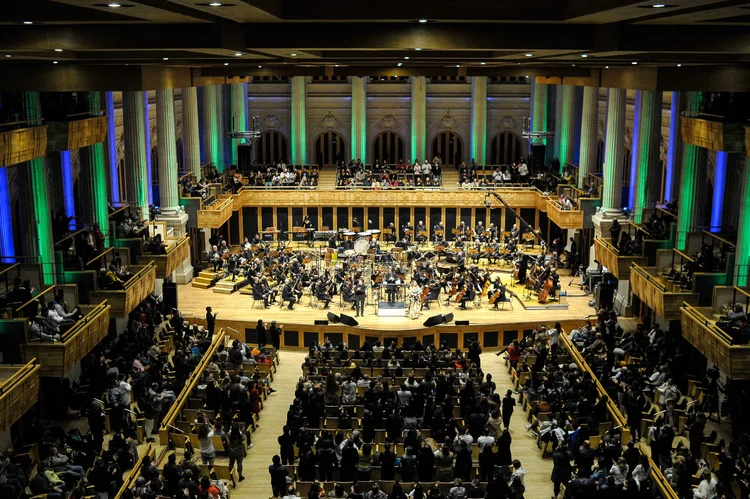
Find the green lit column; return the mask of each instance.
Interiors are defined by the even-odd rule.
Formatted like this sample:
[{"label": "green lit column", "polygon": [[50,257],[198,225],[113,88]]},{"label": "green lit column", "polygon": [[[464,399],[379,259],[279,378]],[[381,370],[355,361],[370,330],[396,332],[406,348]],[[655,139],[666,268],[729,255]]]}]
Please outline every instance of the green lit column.
[{"label": "green lit column", "polygon": [[[44,282],[50,284],[55,282],[54,246],[45,165],[44,157],[19,164],[17,168],[17,183],[19,191],[23,254],[32,257],[37,257],[42,265]],[[38,92],[23,92],[23,114],[24,120],[33,120],[42,118],[41,104]]]},{"label": "green lit column", "polygon": [[204,162],[212,164],[218,168],[221,168],[221,164],[219,146],[220,139],[218,125],[217,93],[216,86],[200,86],[202,111],[201,116],[201,123],[203,142],[203,152]]},{"label": "green lit column", "polygon": [[223,172],[227,166],[229,159],[226,155],[226,147],[227,135],[225,131],[227,127],[226,115],[231,112],[229,108],[231,109],[229,93],[230,87],[227,85],[213,85],[216,93],[216,135],[217,153],[219,161],[216,164],[219,172]]},{"label": "green lit column", "polygon": [[[244,131],[248,129],[247,124],[247,88],[246,83],[235,83],[231,85],[231,106],[232,112],[231,121],[233,130],[238,131]],[[238,153],[237,149],[239,144],[244,142],[244,139],[231,139],[232,147],[231,155],[233,164],[238,166]]]},{"label": "green lit column", "polygon": [[471,152],[470,156],[478,165],[482,165],[486,164],[486,147],[487,125],[487,105],[488,77],[484,76],[472,76],[471,127]]},{"label": "green lit column", "polygon": [[[560,146],[561,138],[560,140],[561,120],[562,112],[563,90],[563,85],[557,84],[553,86],[555,98],[554,103],[555,101],[554,113],[553,117],[554,129],[555,134],[553,140],[553,149],[552,154],[554,158],[560,159]],[[563,164],[561,160],[560,164]]]},{"label": "green lit column", "polygon": [[557,138],[559,141],[558,157],[560,161],[560,172],[561,174],[567,164],[572,164],[574,159],[575,147],[574,142],[575,138],[576,110],[577,101],[576,96],[576,87],[572,85],[562,85],[562,94],[561,113],[559,121],[560,126],[557,131]]},{"label": "green lit column", "polygon": [[150,185],[147,173],[146,143],[145,138],[145,112],[144,93],[140,91],[125,91],[123,95],[123,118],[125,151],[126,183],[127,200],[132,208],[140,209],[140,216],[143,220],[148,217],[148,191]]},{"label": "green lit column", "polygon": [[636,162],[636,175],[635,198],[633,205],[635,223],[641,223],[644,209],[658,201],[660,184],[659,155],[661,128],[662,92],[643,90],[641,94],[639,125],[637,157]]},{"label": "green lit column", "polygon": [[597,161],[598,132],[597,128],[598,122],[598,101],[599,87],[585,86],[583,94],[582,122],[580,144],[580,153],[578,186],[581,187],[588,183],[588,174],[597,171],[596,159]]},{"label": "green lit column", "polygon": [[292,164],[299,165],[308,164],[307,153],[306,118],[306,81],[304,76],[296,76],[291,78],[291,105],[292,127]]},{"label": "green lit column", "polygon": [[200,136],[199,127],[198,102],[198,92],[196,87],[182,88],[183,141],[183,146],[186,170],[194,174],[198,180],[201,176]]},{"label": "green lit column", "polygon": [[626,89],[611,88],[609,97],[607,119],[606,149],[603,176],[604,185],[601,211],[607,216],[615,217],[622,213],[622,180],[624,164],[624,153],[626,106]]},{"label": "green lit column", "polygon": [[[547,121],[548,107],[547,96],[548,88],[547,84],[537,82],[535,78],[532,81],[532,120],[530,130],[534,132],[547,132]],[[533,144],[538,145],[547,144],[546,138],[535,138]]]},{"label": "green lit column", "polygon": [[[702,226],[702,199],[706,191],[705,187],[707,184],[706,171],[707,149],[684,142],[682,152],[682,167],[678,199],[678,211],[676,237],[676,249],[684,250],[687,243],[687,236],[692,227]],[[702,111],[703,97],[702,92],[687,92],[685,96],[686,106],[686,112],[694,113]]]},{"label": "green lit column", "polygon": [[744,287],[750,285],[750,158],[746,158],[745,164],[742,170],[741,177],[742,182],[739,199],[740,200],[738,225],[737,232],[737,245],[735,255],[734,284],[737,286]]},{"label": "green lit column", "polygon": [[358,158],[367,164],[366,151],[366,82],[364,77],[355,77],[351,77],[351,97],[352,109],[351,128],[352,158]]},{"label": "green lit column", "polygon": [[[109,246],[110,241],[109,234],[108,211],[107,201],[108,197],[107,178],[107,172],[105,158],[105,149],[103,143],[98,143],[84,147],[80,151],[80,173],[83,217],[86,222],[98,225],[105,236],[105,246]],[[93,91],[86,94],[89,112],[97,112],[103,110],[104,104],[100,92]]]},{"label": "green lit column", "polygon": [[426,134],[426,77],[420,76],[411,77],[411,133],[410,148],[411,156],[410,160],[420,159],[423,162],[427,155]]}]

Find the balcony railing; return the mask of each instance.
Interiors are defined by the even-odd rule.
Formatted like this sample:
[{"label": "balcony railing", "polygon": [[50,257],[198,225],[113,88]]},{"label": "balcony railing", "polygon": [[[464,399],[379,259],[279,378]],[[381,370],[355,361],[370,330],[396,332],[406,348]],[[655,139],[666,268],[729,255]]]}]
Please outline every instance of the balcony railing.
[{"label": "balcony railing", "polygon": [[39,397],[40,369],[37,359],[33,358],[26,365],[0,365],[0,433],[4,433],[30,409],[35,405]]}]

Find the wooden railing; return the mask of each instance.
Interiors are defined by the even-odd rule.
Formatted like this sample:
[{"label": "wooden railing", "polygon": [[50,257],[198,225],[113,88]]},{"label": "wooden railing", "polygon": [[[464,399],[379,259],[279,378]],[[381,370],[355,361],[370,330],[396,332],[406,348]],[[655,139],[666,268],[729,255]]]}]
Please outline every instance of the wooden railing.
[{"label": "wooden railing", "polygon": [[79,305],[77,285],[69,285],[59,284],[48,287],[34,296],[27,302],[20,305],[13,313],[13,317],[18,318],[29,318],[33,317],[35,313],[39,311],[39,307],[38,302],[42,296],[47,302],[54,301],[54,295],[57,290],[63,290],[65,301],[71,309]]},{"label": "wooden railing", "polygon": [[37,403],[39,397],[40,367],[35,357],[25,365],[0,365],[0,412],[0,435],[8,430],[27,411]]},{"label": "wooden railing", "polygon": [[637,296],[660,317],[668,321],[680,319],[680,309],[684,301],[697,306],[699,302],[699,295],[688,291],[671,292],[665,284],[661,281],[661,277],[651,274],[658,270],[654,267],[642,267],[636,263],[631,263],[630,282],[633,293]]},{"label": "wooden railing", "polygon": [[201,207],[197,213],[197,228],[219,228],[231,218],[234,203],[233,196],[230,196],[226,198],[218,200],[208,208]]},{"label": "wooden railing", "polygon": [[110,304],[112,308],[112,315],[116,318],[124,318],[131,312],[148,296],[154,291],[156,278],[156,266],[154,262],[149,262],[146,266],[141,269],[128,280],[124,285],[124,289],[120,290],[96,290],[91,293],[92,299],[107,300]]},{"label": "wooden railing", "polygon": [[55,122],[48,122],[48,128],[49,142],[48,149],[51,151],[73,150],[103,142],[106,138],[107,128],[107,116],[96,116],[73,121]]},{"label": "wooden railing", "polygon": [[578,229],[583,228],[584,222],[584,213],[581,209],[569,210],[564,210],[555,199],[547,199],[547,209],[545,210],[548,214],[549,219],[562,229]]},{"label": "wooden railing", "polygon": [[631,264],[635,263],[641,266],[647,265],[647,258],[642,256],[620,256],[618,249],[613,246],[609,240],[602,238],[595,238],[594,242],[596,258],[603,265],[616,277],[621,280],[630,280],[630,274]]},{"label": "wooden railing", "polygon": [[211,345],[207,350],[180,392],[170,409],[162,420],[159,431],[159,444],[166,446],[169,444],[169,435],[170,431],[175,431],[177,419],[180,415],[182,410],[186,407],[189,398],[214,355],[218,350],[220,346],[224,344],[226,334],[222,328],[217,334],[214,334]]},{"label": "wooden railing", "polygon": [[138,257],[138,262],[141,266],[153,261],[156,266],[156,278],[161,279],[168,277],[178,268],[180,264],[188,258],[190,249],[190,241],[188,236],[184,236],[176,240],[165,240],[168,244],[167,252],[163,255],[149,254],[145,254]]},{"label": "wooden railing", "polygon": [[110,306],[104,300],[62,335],[61,341],[57,343],[52,343],[36,341],[29,341],[28,337],[25,338],[26,342],[24,348],[27,361],[34,358],[38,359],[41,369],[41,376],[62,377],[67,373],[107,335],[109,330]]},{"label": "wooden railing", "polygon": [[47,126],[33,126],[35,127],[24,128],[0,132],[0,166],[8,166],[44,157],[47,151]]},{"label": "wooden railing", "polygon": [[134,487],[137,479],[141,476],[144,458],[145,456],[149,456],[154,463],[156,460],[156,453],[154,447],[150,442],[143,450],[142,454],[141,454],[133,467],[130,471],[128,477],[124,481],[117,493],[114,499],[124,499],[129,496],[128,491]]}]

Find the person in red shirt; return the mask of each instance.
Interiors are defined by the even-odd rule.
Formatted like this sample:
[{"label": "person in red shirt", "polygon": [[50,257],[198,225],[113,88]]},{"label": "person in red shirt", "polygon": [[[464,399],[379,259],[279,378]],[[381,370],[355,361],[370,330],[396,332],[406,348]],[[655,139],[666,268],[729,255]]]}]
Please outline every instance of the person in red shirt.
[{"label": "person in red shirt", "polygon": [[199,487],[199,491],[201,495],[205,492],[207,492],[208,496],[213,499],[218,499],[220,494],[218,488],[210,482],[208,476],[203,476]]}]

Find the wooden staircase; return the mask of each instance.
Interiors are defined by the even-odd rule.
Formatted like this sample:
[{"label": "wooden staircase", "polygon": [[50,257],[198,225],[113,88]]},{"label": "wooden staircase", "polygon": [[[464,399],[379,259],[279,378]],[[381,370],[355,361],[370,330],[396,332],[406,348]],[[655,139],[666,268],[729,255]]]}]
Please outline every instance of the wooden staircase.
[{"label": "wooden staircase", "polygon": [[204,270],[199,273],[198,277],[194,277],[192,282],[192,286],[203,289],[207,289],[212,287],[214,279],[217,273],[210,271]]},{"label": "wooden staircase", "polygon": [[248,279],[243,276],[238,276],[233,282],[231,276],[229,276],[218,281],[214,287],[213,290],[214,293],[226,294],[230,294],[234,292],[238,289],[241,289],[248,284]]},{"label": "wooden staircase", "polygon": [[335,188],[336,184],[336,166],[329,166],[320,170],[319,173],[318,183],[320,188],[329,189]]},{"label": "wooden staircase", "polygon": [[445,164],[442,168],[442,172],[443,190],[450,191],[456,191],[460,190],[459,181],[459,174],[457,170],[452,166],[445,166]]}]

